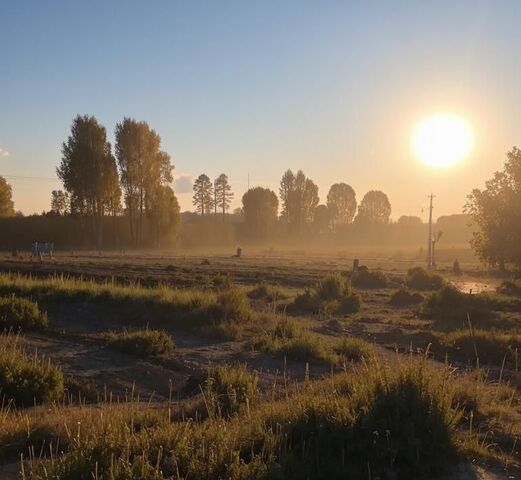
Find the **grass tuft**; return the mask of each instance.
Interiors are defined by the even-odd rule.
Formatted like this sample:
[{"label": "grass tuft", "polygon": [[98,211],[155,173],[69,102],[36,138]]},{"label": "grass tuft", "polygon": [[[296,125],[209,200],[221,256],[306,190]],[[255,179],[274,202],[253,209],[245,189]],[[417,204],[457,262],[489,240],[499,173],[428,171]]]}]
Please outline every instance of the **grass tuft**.
[{"label": "grass tuft", "polygon": [[47,317],[46,313],[40,310],[37,303],[25,298],[17,297],[14,295],[4,297],[0,297],[0,329],[7,330],[37,330],[44,329],[47,325]]},{"label": "grass tuft", "polygon": [[36,355],[29,355],[22,346],[20,336],[10,335],[0,337],[0,396],[5,400],[14,402],[18,406],[29,406],[42,403],[56,401],[62,396],[64,387],[63,376],[60,370],[48,360]]},{"label": "grass tuft", "polygon": [[150,329],[142,329],[144,330],[125,331],[118,333],[108,333],[108,345],[115,350],[142,358],[154,357],[171,353],[174,349],[174,343],[170,335],[163,331]]}]

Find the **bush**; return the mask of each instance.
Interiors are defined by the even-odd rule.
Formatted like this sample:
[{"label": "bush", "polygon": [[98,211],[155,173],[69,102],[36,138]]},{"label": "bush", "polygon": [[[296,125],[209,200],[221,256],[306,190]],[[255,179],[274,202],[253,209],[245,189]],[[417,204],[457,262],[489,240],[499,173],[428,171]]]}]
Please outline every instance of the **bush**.
[{"label": "bush", "polygon": [[347,361],[359,361],[363,359],[369,359],[374,353],[371,345],[361,338],[350,336],[345,336],[340,339],[333,350]]},{"label": "bush", "polygon": [[8,401],[12,401],[19,406],[31,406],[46,402],[56,401],[62,396],[64,387],[63,376],[60,370],[47,360],[37,356],[27,354],[20,344],[20,337],[9,335],[0,339],[0,396]]},{"label": "bush", "polygon": [[259,391],[258,384],[259,380],[257,372],[249,372],[244,364],[234,366],[220,366],[210,367],[204,390],[207,407],[211,416],[223,416],[228,417],[244,408],[248,408],[258,401]]},{"label": "bush", "polygon": [[272,428],[277,426],[285,440],[280,447],[281,478],[301,478],[314,479],[367,478],[367,472],[371,471],[371,478],[421,478],[430,477],[441,472],[458,461],[455,426],[460,414],[452,408],[453,390],[445,377],[420,365],[393,366],[393,371],[374,362],[356,373],[356,380],[350,384],[335,383],[329,386],[330,393],[319,391],[299,399],[285,410],[275,413],[268,424]]},{"label": "bush", "polygon": [[217,274],[213,279],[212,283],[213,283],[214,288],[219,289],[230,289],[234,287],[234,284],[231,278],[228,274]]},{"label": "bush", "polygon": [[306,289],[303,294],[297,295],[293,304],[296,311],[305,312],[332,314],[347,314],[359,311],[361,304],[361,297],[353,291],[350,286],[349,281],[338,273],[327,275],[313,287],[313,289]]},{"label": "bush", "polygon": [[458,358],[462,357],[466,361],[470,361],[474,364],[478,358],[480,364],[501,365],[504,360],[514,366],[516,362],[516,357],[521,351],[521,336],[516,333],[501,333],[488,330],[482,330],[476,329],[471,332],[467,329],[452,332],[443,336],[441,340],[441,345],[445,347]]},{"label": "bush", "polygon": [[284,289],[277,285],[270,285],[266,283],[262,282],[248,293],[248,296],[252,299],[264,300],[270,302],[274,302],[280,300],[286,300],[289,296],[287,292]]},{"label": "bush", "polygon": [[215,312],[216,319],[219,321],[232,321],[240,323],[249,321],[252,314],[250,304],[243,290],[242,290],[237,287],[233,287],[219,292],[216,303]]},{"label": "bush", "polygon": [[410,288],[416,290],[436,290],[441,288],[444,284],[444,280],[440,275],[434,274],[427,272],[424,268],[420,267],[415,267],[408,270],[406,281],[406,285]]},{"label": "bush", "polygon": [[450,285],[446,285],[429,296],[424,302],[422,308],[422,314],[428,318],[434,320],[436,326],[444,328],[457,329],[468,325],[468,318],[469,316],[473,325],[484,325],[491,324],[497,316],[492,310],[493,305],[489,297],[485,294],[469,294],[463,293],[454,286]]},{"label": "bush", "polygon": [[292,360],[330,362],[334,360],[325,344],[319,337],[304,330],[292,319],[282,318],[273,329],[253,339],[253,346],[259,350],[277,355],[284,356]]},{"label": "bush", "polygon": [[517,282],[509,280],[504,280],[497,288],[497,293],[498,293],[510,296],[521,296],[521,286]]},{"label": "bush", "polygon": [[0,297],[0,329],[7,330],[12,329],[19,330],[44,329],[47,325],[47,315],[40,310],[37,303],[27,299],[18,297],[14,295],[4,297]]},{"label": "bush", "polygon": [[363,269],[354,273],[351,277],[351,282],[354,287],[359,288],[372,289],[383,288],[387,287],[388,283],[388,279],[386,275],[382,272],[378,270],[372,271]]},{"label": "bush", "polygon": [[125,331],[121,333],[112,333],[108,335],[108,341],[110,347],[121,352],[144,358],[157,356],[171,353],[174,349],[174,343],[170,335],[163,331],[146,329],[145,330]]},{"label": "bush", "polygon": [[392,295],[390,300],[390,304],[397,307],[404,307],[416,305],[420,304],[424,301],[424,297],[419,293],[415,292],[411,292],[406,289],[402,288],[397,291]]}]

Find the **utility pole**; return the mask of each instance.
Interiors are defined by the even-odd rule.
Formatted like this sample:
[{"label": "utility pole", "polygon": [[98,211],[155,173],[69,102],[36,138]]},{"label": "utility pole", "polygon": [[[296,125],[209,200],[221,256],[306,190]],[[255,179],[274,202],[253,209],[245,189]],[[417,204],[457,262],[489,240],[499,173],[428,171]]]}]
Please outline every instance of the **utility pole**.
[{"label": "utility pole", "polygon": [[433,201],[434,196],[432,193],[428,196],[430,200],[429,212],[429,216],[428,237],[428,267],[429,269],[433,267],[433,240],[432,223]]}]

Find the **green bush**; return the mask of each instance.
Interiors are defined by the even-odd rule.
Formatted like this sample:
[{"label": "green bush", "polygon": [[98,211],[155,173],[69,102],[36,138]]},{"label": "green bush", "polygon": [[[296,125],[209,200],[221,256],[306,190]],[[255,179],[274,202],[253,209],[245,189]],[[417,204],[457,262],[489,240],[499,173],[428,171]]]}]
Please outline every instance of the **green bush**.
[{"label": "green bush", "polygon": [[439,290],[433,293],[425,299],[422,308],[422,314],[428,318],[434,320],[436,326],[443,328],[454,329],[458,329],[467,325],[469,316],[473,325],[491,325],[497,316],[492,308],[493,304],[490,299],[486,294],[471,294],[463,293],[454,286],[450,285],[445,285]]},{"label": "green bush", "polygon": [[436,290],[441,288],[445,283],[443,279],[440,275],[427,272],[424,268],[420,267],[414,267],[409,269],[407,275],[406,280],[406,284],[410,289],[417,290]]},{"label": "green bush", "polygon": [[513,366],[515,366],[517,356],[521,355],[521,335],[517,333],[498,332],[487,330],[474,329],[472,332],[468,329],[464,329],[445,334],[441,339],[441,345],[448,349],[450,356],[470,362],[471,364],[475,364],[478,358],[481,365],[485,364],[501,366],[504,361]]},{"label": "green bush", "polygon": [[321,280],[311,289],[307,289],[295,298],[293,305],[297,311],[307,313],[344,314],[355,313],[360,310],[361,302],[361,297],[351,289],[349,281],[339,273],[327,275]]},{"label": "green bush", "polygon": [[215,316],[217,321],[232,321],[240,323],[250,321],[252,313],[249,301],[243,290],[237,287],[221,290],[217,297],[215,309]]},{"label": "green bush", "polygon": [[388,286],[388,279],[386,275],[382,272],[378,270],[374,271],[363,269],[353,273],[351,277],[351,282],[354,287],[358,288],[371,289],[384,288]]},{"label": "green bush", "polygon": [[211,366],[208,371],[208,374],[204,389],[205,395],[205,400],[210,416],[223,416],[228,417],[233,414],[238,412],[243,408],[248,408],[257,402],[259,394],[259,380],[257,372],[249,372],[244,364],[232,366]]},{"label": "green bush", "polygon": [[403,288],[393,293],[390,300],[390,304],[397,307],[404,307],[416,305],[421,304],[424,300],[424,296],[417,292],[411,292]]},{"label": "green bush", "polygon": [[343,336],[338,342],[334,348],[335,352],[347,361],[359,361],[363,359],[369,359],[374,354],[372,346],[367,342],[361,338],[350,336]]},{"label": "green bush", "polygon": [[286,356],[289,360],[308,361],[330,362],[334,361],[329,350],[320,337],[304,330],[295,320],[284,318],[278,322],[274,328],[253,339],[253,347],[262,351],[281,356]]},{"label": "green bush", "polygon": [[17,297],[14,295],[4,297],[0,297],[0,329],[7,330],[11,329],[18,330],[42,329],[47,326],[47,317],[46,313],[40,310],[37,303],[25,298]]},{"label": "green bush", "polygon": [[63,376],[60,370],[45,359],[36,355],[29,355],[20,344],[20,338],[12,335],[0,338],[0,397],[8,401],[12,401],[17,405],[26,407],[46,402],[56,401],[62,396],[64,387]]},{"label": "green bush", "polygon": [[108,343],[110,347],[121,352],[144,358],[153,357],[170,353],[174,350],[174,343],[170,335],[163,331],[148,329],[142,330],[126,331],[119,333],[110,333],[108,336]]},{"label": "green bush", "polygon": [[521,296],[521,287],[518,282],[509,280],[504,280],[497,288],[497,293],[498,293],[510,296]]},{"label": "green bush", "polygon": [[251,299],[264,300],[270,302],[274,302],[280,300],[286,300],[289,296],[285,289],[277,285],[272,285],[262,282],[250,291],[248,295]]},{"label": "green bush", "polygon": [[234,287],[234,284],[231,278],[228,274],[217,274],[213,279],[212,283],[213,283],[214,288],[219,289],[230,289]]}]

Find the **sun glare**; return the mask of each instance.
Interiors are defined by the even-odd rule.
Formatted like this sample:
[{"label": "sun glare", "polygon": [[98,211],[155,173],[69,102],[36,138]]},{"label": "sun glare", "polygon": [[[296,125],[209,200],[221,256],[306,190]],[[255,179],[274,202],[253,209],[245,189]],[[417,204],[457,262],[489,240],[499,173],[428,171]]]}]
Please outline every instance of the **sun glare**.
[{"label": "sun glare", "polygon": [[415,152],[422,161],[429,165],[437,167],[443,167],[451,165],[457,162],[467,155],[470,151],[472,146],[472,136],[471,131],[467,123],[461,118],[456,115],[449,113],[440,113],[428,117],[422,120],[416,129],[412,141],[412,145]]}]

